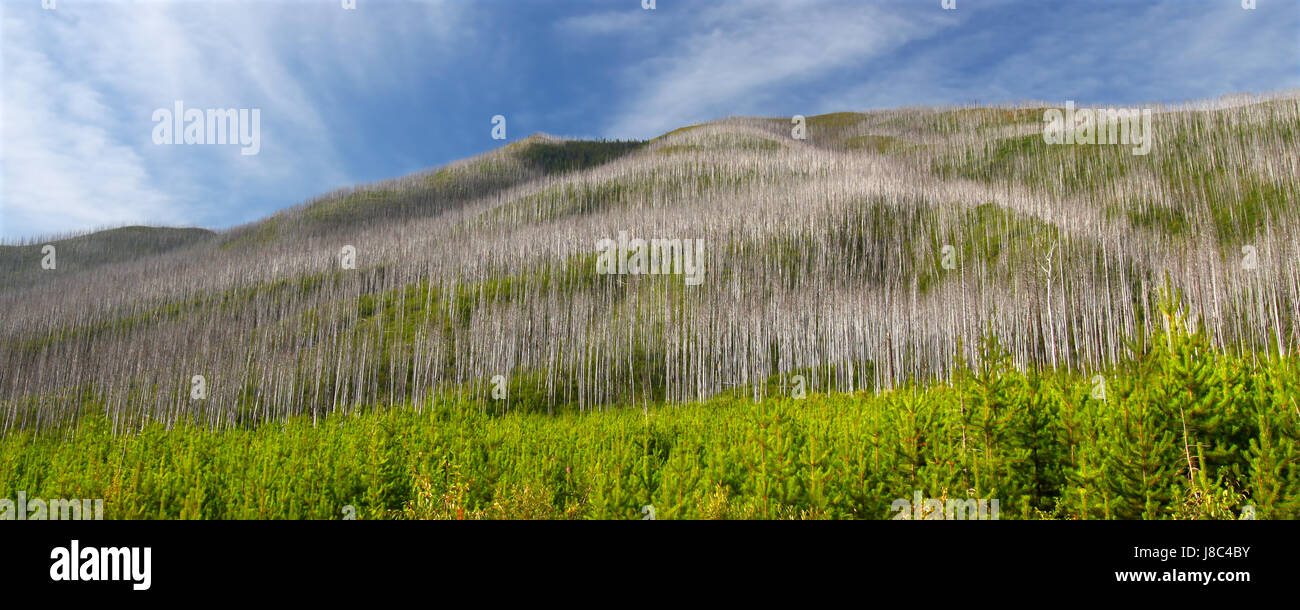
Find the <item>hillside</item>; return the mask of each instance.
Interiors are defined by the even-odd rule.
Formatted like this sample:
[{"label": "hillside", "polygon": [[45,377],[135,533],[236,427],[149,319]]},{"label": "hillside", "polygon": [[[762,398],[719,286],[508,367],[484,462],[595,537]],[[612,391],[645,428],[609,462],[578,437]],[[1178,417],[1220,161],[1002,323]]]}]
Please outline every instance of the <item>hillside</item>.
[{"label": "hillside", "polygon": [[167,252],[199,244],[215,236],[214,232],[199,228],[177,228],[128,226],[81,235],[51,239],[39,243],[19,245],[0,245],[0,278],[5,278],[0,290],[8,290],[50,279],[48,274],[42,273],[43,245],[55,246],[54,270],[69,274],[88,271],[107,265],[115,265],[144,259]]},{"label": "hillside", "polygon": [[[808,117],[806,140],[793,139],[790,119],[733,118],[679,129],[646,143],[579,142],[536,136],[443,168],[319,197],[255,223],[217,234],[127,228],[61,243],[58,270],[39,270],[39,245],[0,250],[1,306],[0,403],[4,431],[63,426],[90,409],[107,413],[115,431],[137,430],[151,419],[221,427],[424,401],[437,392],[485,399],[497,374],[509,383],[508,399],[489,403],[493,411],[580,410],[694,401],[741,388],[760,400],[773,380],[801,370],[814,392],[872,390],[948,378],[960,364],[979,361],[978,344],[990,333],[1003,340],[1015,365],[1087,375],[1118,363],[1127,342],[1161,328],[1153,299],[1166,278],[1186,295],[1185,309],[1219,350],[1293,352],[1300,336],[1297,217],[1300,99],[1275,95],[1225,107],[1157,109],[1150,155],[1133,155],[1126,146],[1050,146],[1042,140],[1044,107],[920,108]],[[624,231],[632,238],[702,240],[703,283],[695,287],[674,276],[596,274],[597,244]],[[355,247],[355,270],[340,267],[343,247]],[[195,375],[204,377],[205,397],[191,399]]]},{"label": "hillside", "polygon": [[[1002,516],[1035,518],[1294,517],[1300,509],[1300,361],[1300,230],[1300,98],[1287,94],[1155,109],[1150,154],[1134,154],[1130,146],[1046,144],[1043,131],[1051,106],[916,108],[807,117],[805,139],[794,138],[789,118],[732,118],[678,129],[647,142],[574,141],[538,135],[442,168],[327,194],[229,231],[131,227],[0,249],[0,498],[21,489],[54,497],[105,497],[112,517],[329,518],[351,509],[365,518],[636,518],[657,507],[661,518],[891,518],[894,498],[1001,499]],[[665,264],[665,273],[603,273],[664,260],[616,252],[620,241],[680,245],[681,270]],[[41,269],[44,244],[57,247],[57,268]]]}]

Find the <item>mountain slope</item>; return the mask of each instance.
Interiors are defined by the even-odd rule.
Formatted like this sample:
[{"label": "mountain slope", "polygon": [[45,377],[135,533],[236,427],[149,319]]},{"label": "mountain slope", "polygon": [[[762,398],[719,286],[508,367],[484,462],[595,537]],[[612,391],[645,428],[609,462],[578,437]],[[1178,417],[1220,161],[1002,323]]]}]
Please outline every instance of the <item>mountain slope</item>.
[{"label": "mountain slope", "polygon": [[10,289],[20,285],[29,285],[42,277],[43,246],[50,245],[55,247],[54,265],[57,271],[62,260],[62,270],[70,274],[91,270],[106,265],[117,265],[200,244],[217,234],[211,231],[199,228],[177,228],[128,226],[81,235],[50,240],[37,244],[15,245],[0,245],[0,277],[5,280],[0,289]]},{"label": "mountain slope", "polygon": [[[1297,212],[1300,100],[1276,96],[1229,108],[1168,109],[1154,114],[1155,144],[1147,156],[1134,156],[1126,146],[1051,146],[1042,141],[1044,107],[912,109],[808,117],[808,139],[792,139],[790,119],[733,118],[677,130],[647,143],[585,143],[535,137],[442,169],[330,194],[244,227],[141,256],[134,245],[113,246],[107,259],[61,248],[59,270],[36,272],[30,252],[4,251],[0,369],[24,373],[0,378],[1,429],[56,427],[77,419],[87,408],[108,413],[116,431],[137,429],[149,420],[189,420],[218,427],[424,401],[437,392],[480,398],[493,410],[564,410],[698,400],[739,388],[758,399],[796,372],[805,373],[811,391],[877,389],[948,376],[962,362],[979,362],[981,338],[995,333],[1021,367],[1053,367],[1084,376],[1115,363],[1128,342],[1164,324],[1152,299],[1166,277],[1187,294],[1186,311],[1205,325],[1217,349],[1294,351],[1300,339]],[[601,275],[596,244],[622,232],[633,238],[703,240],[703,284],[689,285],[684,275]],[[488,401],[497,375],[508,389],[507,400]],[[355,250],[355,269],[342,268],[344,248]],[[203,398],[195,398],[195,376],[202,376]]]}]

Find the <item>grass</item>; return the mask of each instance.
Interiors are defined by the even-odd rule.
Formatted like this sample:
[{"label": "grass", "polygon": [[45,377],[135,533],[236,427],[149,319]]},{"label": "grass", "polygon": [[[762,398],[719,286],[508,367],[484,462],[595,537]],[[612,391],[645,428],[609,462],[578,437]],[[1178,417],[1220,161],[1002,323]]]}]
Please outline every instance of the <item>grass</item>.
[{"label": "grass", "polygon": [[99,321],[64,326],[47,333],[23,341],[17,344],[22,351],[37,352],[57,344],[71,342],[90,342],[103,337],[169,322],[202,312],[231,313],[254,302],[259,298],[294,297],[299,298],[317,292],[328,278],[337,283],[339,273],[306,275],[263,283],[258,285],[229,290],[213,295],[196,295],[180,301],[166,303]]},{"label": "grass", "polygon": [[698,518],[892,519],[891,502],[919,491],[926,498],[999,499],[1001,518],[1235,518],[1251,505],[1260,519],[1300,516],[1300,418],[1291,407],[1300,387],[1300,361],[1295,358],[1233,358],[1205,349],[1204,339],[1175,321],[1169,336],[1156,336],[1108,375],[1106,399],[1095,397],[1095,382],[1086,377],[1012,369],[996,341],[986,342],[984,362],[961,370],[951,383],[872,394],[812,394],[806,399],[775,397],[759,403],[724,395],[699,404],[589,413],[536,414],[522,408],[500,413],[479,402],[449,399],[326,417],[318,422],[302,417],[249,429],[216,431],[188,424],[151,424],[135,435],[113,435],[101,414],[91,413],[66,437],[22,431],[0,444],[0,498],[25,491],[28,497],[104,498],[107,518],[336,519],[354,510],[359,518],[491,519],[495,518],[640,519],[643,506],[653,505],[659,519]]},{"label": "grass", "polygon": [[[1043,263],[1041,259],[1055,247],[1059,247],[1063,238],[1058,228],[1033,217],[1017,213],[993,202],[989,202],[965,211],[954,225],[941,229],[931,230],[928,264],[922,266],[917,276],[919,288],[924,292],[952,272],[962,268],[986,270],[988,278],[1006,281],[1015,272],[1034,269]],[[943,267],[943,248],[946,244],[952,246],[954,269],[948,270]]]},{"label": "grass", "polygon": [[236,229],[222,236],[219,249],[225,251],[235,251],[255,249],[273,244],[281,234],[282,227],[285,223],[284,217],[280,215],[275,215],[251,226],[247,226]]},{"label": "grass", "polygon": [[738,150],[742,151],[769,152],[780,150],[784,147],[781,143],[771,139],[751,136],[725,135],[719,135],[700,139],[687,143],[667,145],[657,149],[658,153],[666,155],[685,153],[699,153],[715,151]]},{"label": "grass", "polygon": [[603,165],[626,155],[633,153],[645,145],[645,141],[587,141],[570,140],[557,142],[537,141],[522,148],[517,154],[523,161],[542,173],[549,174],[584,170]]},{"label": "grass", "polygon": [[[0,245],[0,276],[6,279],[0,283],[0,291],[30,285],[51,274],[70,274],[145,259],[198,247],[212,239],[216,234],[206,229],[126,226],[80,235],[50,237],[20,245]],[[55,246],[56,270],[42,271],[43,249],[46,245]]]},{"label": "grass", "polygon": [[944,179],[961,178],[990,182],[1019,182],[1067,195],[1090,192],[1104,188],[1129,176],[1133,171],[1130,152],[1127,147],[1082,145],[1078,146],[1051,145],[1044,142],[1041,133],[995,140],[984,145],[983,149],[968,150],[961,153],[936,160],[931,169]]},{"label": "grass", "polygon": [[863,120],[867,118],[865,114],[853,112],[837,112],[811,116],[807,117],[807,125],[810,130],[840,130],[849,128],[855,126]]},{"label": "grass", "polygon": [[[596,177],[558,183],[509,201],[486,212],[478,220],[487,226],[525,222],[550,222],[617,210],[642,208],[654,203],[656,194],[676,198],[739,191],[765,177],[752,168],[739,168],[701,160],[684,162],[685,172],[672,168],[658,168],[612,177]],[[792,172],[782,172],[788,175],[797,175]]]},{"label": "grass", "polygon": [[1036,122],[1041,122],[1047,108],[965,108],[956,110],[933,113],[923,117],[918,121],[898,119],[889,122],[889,124],[900,126],[919,125],[922,129],[934,133],[951,133],[974,129],[981,129]]},{"label": "grass", "polygon": [[1175,237],[1184,237],[1189,231],[1189,216],[1183,209],[1165,206],[1149,199],[1139,199],[1135,198],[1122,204],[1113,204],[1107,207],[1107,217],[1112,218],[1123,218],[1130,226],[1160,235]]},{"label": "grass", "polygon": [[683,134],[705,126],[704,124],[699,124],[697,125],[691,125],[678,128],[665,133],[651,140],[652,142],[664,139],[677,135]]},{"label": "grass", "polygon": [[845,142],[847,149],[853,151],[864,150],[881,154],[886,154],[904,151],[908,148],[908,144],[899,138],[877,135],[862,135],[848,138]]}]

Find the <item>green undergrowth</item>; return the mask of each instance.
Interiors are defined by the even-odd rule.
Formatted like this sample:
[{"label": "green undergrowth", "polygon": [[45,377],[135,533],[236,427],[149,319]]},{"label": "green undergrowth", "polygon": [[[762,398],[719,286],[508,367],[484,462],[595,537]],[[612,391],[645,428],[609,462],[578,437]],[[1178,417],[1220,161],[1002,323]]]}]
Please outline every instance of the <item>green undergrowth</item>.
[{"label": "green undergrowth", "polygon": [[[723,251],[734,268],[762,268],[779,288],[794,289],[800,276],[823,277],[824,271],[820,266],[828,249],[834,253],[833,259],[846,261],[833,275],[839,281],[881,285],[894,281],[915,282],[920,292],[927,292],[946,279],[970,270],[983,269],[989,279],[1008,280],[1019,271],[1035,268],[1054,247],[1068,247],[1075,255],[1092,256],[1095,245],[1064,236],[1057,226],[992,202],[966,209],[948,210],[941,216],[940,204],[918,198],[902,199],[866,198],[805,231],[726,244]],[[720,269],[714,278],[727,279],[728,269]]]},{"label": "green undergrowth", "polygon": [[658,141],[675,135],[679,135],[706,126],[706,124],[697,124],[683,127],[672,130],[654,138],[650,141],[653,142]]},{"label": "green undergrowth", "polygon": [[[1193,230],[1209,230],[1229,253],[1250,242],[1269,224],[1277,225],[1296,213],[1297,185],[1292,175],[1265,175],[1247,166],[1254,151],[1294,145],[1298,125],[1279,117],[1280,103],[1263,106],[1271,112],[1245,123],[1228,112],[1157,115],[1152,126],[1150,154],[1134,155],[1132,145],[1046,144],[1041,133],[998,139],[934,159],[929,168],[943,179],[961,178],[994,183],[1015,182],[1060,195],[1079,195],[1099,199],[1108,218],[1125,218],[1131,226],[1176,237]],[[1157,185],[1161,199],[1178,205],[1156,205],[1144,196],[1114,196],[1115,187],[1133,179]]]},{"label": "green undergrowth", "polygon": [[1228,356],[1211,350],[1206,336],[1185,324],[1168,294],[1161,302],[1170,329],[1135,343],[1124,363],[1094,376],[1017,370],[994,338],[985,341],[981,358],[959,369],[950,383],[905,387],[880,394],[810,393],[807,398],[771,397],[759,403],[723,394],[705,403],[552,415],[489,410],[451,397],[320,419],[298,418],[255,428],[214,431],[188,425],[151,425],[136,434],[113,435],[103,415],[91,414],[64,434],[18,432],[0,442],[0,498],[104,498],[106,518],[446,518],[642,518],[652,505],[656,518],[895,518],[894,500],[914,498],[998,500],[1000,518],[1119,519],[1204,518],[1297,518],[1300,513],[1300,359],[1273,355]]},{"label": "green undergrowth", "polygon": [[219,250],[239,250],[260,248],[269,245],[282,236],[286,215],[282,212],[254,224],[238,228],[221,237],[221,243],[218,247]]},{"label": "green undergrowth", "polygon": [[1069,145],[1047,144],[1040,133],[996,140],[977,148],[937,159],[932,164],[932,171],[942,179],[958,178],[990,182],[1015,181],[1065,194],[1076,194],[1100,189],[1126,177],[1136,169],[1128,146]]},{"label": "green undergrowth", "polygon": [[[605,276],[596,273],[596,253],[580,253],[556,260],[544,260],[516,273],[490,273],[482,279],[458,281],[439,286],[423,280],[400,288],[368,294],[338,305],[355,307],[353,334],[378,337],[379,363],[376,387],[381,400],[388,399],[385,388],[397,370],[413,375],[413,361],[399,367],[399,358],[415,358],[410,348],[421,336],[441,335],[446,344],[454,344],[456,334],[469,332],[472,318],[495,306],[521,303],[529,296],[539,300],[555,293],[570,301],[578,293],[599,291],[610,298],[605,302],[614,309],[609,315],[638,315],[623,312],[624,307],[639,313],[638,319],[649,319],[648,308],[672,302],[677,311],[687,311],[689,306],[681,280],[676,276]],[[577,404],[581,377],[592,373],[562,367],[546,377],[527,370],[500,371],[509,375],[509,401],[490,405],[493,410],[549,412],[568,409]],[[654,374],[665,366],[663,346],[640,344],[624,359],[621,373],[646,380],[635,395],[619,384],[616,394],[605,399],[606,404],[664,400],[663,376]],[[301,330],[314,333],[318,326],[346,313],[333,308],[305,313]],[[481,396],[488,392],[485,379],[443,388],[459,396]],[[434,366],[441,367],[447,379],[454,375],[455,355],[449,351]],[[662,323],[656,321],[655,336],[663,335]]]},{"label": "green undergrowth", "polygon": [[52,346],[71,341],[85,342],[121,333],[126,333],[175,321],[188,316],[218,312],[232,313],[260,299],[287,298],[299,299],[320,291],[327,282],[339,283],[344,277],[346,272],[336,271],[328,273],[315,273],[226,290],[219,293],[199,295],[180,300],[150,306],[127,314],[85,324],[61,326],[18,343],[19,350],[35,353]]},{"label": "green undergrowth", "polygon": [[1005,127],[1014,125],[1041,121],[1047,108],[966,108],[927,114],[915,117],[889,119],[885,124],[891,126],[919,129],[925,132],[943,134],[967,131],[974,129]]},{"label": "green undergrowth", "polygon": [[1182,237],[1189,231],[1189,214],[1181,208],[1163,206],[1147,198],[1131,198],[1121,203],[1107,205],[1105,212],[1109,220],[1123,219],[1132,227],[1168,237]]},{"label": "green undergrowth", "polygon": [[399,314],[413,314],[429,309],[450,311],[457,324],[468,324],[471,315],[481,307],[498,303],[507,303],[521,298],[525,291],[542,294],[553,291],[568,295],[596,287],[603,278],[595,272],[597,253],[578,253],[559,260],[546,260],[532,265],[523,271],[511,273],[490,273],[484,279],[453,282],[449,289],[441,289],[425,281],[415,283],[396,289],[362,295],[355,301],[359,321],[378,320],[390,327],[397,322]]},{"label": "green undergrowth", "polygon": [[276,216],[228,235],[221,249],[263,247],[291,231],[320,232],[401,218],[428,216],[476,198],[487,197],[538,176],[578,171],[594,168],[635,152],[647,143],[640,141],[571,141],[530,138],[509,145],[499,154],[492,154],[467,163],[447,167],[431,173],[412,186],[362,190],[317,201],[303,208],[300,214]]},{"label": "green undergrowth", "polygon": [[811,116],[807,117],[807,125],[809,129],[824,130],[840,130],[852,127],[867,119],[869,115],[853,112],[837,112]]},{"label": "green undergrowth", "polygon": [[584,170],[602,165],[634,152],[646,145],[645,141],[604,141],[568,140],[556,142],[535,141],[517,151],[516,156],[537,170],[547,174]]},{"label": "green undergrowth", "polygon": [[753,167],[739,167],[703,161],[689,161],[678,165],[655,168],[648,171],[618,178],[588,181],[584,180],[559,183],[509,201],[481,215],[475,222],[488,225],[554,221],[574,216],[586,215],[653,203],[656,193],[673,198],[698,196],[712,191],[737,192],[763,179],[774,179]]},{"label": "green undergrowth", "polygon": [[735,151],[770,152],[779,150],[785,147],[780,142],[768,138],[730,134],[724,134],[700,139],[699,141],[663,146],[656,151],[660,154],[697,153],[727,151]]},{"label": "green undergrowth", "polygon": [[845,143],[847,149],[853,151],[863,150],[880,154],[889,154],[903,152],[911,148],[910,144],[899,138],[879,135],[862,135],[848,138]]},{"label": "green undergrowth", "polygon": [[1177,201],[1187,201],[1207,207],[1210,227],[1226,251],[1233,251],[1254,239],[1265,226],[1293,221],[1297,211],[1297,193],[1294,183],[1267,180],[1246,169],[1216,166],[1193,170],[1172,168],[1167,166],[1163,169],[1166,179],[1164,184],[1171,199]]},{"label": "green undergrowth", "polygon": [[[917,280],[920,290],[925,291],[940,281],[948,274],[958,272],[964,267],[968,269],[981,268],[988,270],[999,279],[1006,279],[1021,269],[1033,269],[1055,247],[1060,247],[1064,238],[1058,227],[1031,216],[1019,213],[993,202],[989,202],[965,211],[957,222],[943,228],[929,232],[929,256],[919,271]],[[951,260],[945,260],[945,246],[951,246]]]}]

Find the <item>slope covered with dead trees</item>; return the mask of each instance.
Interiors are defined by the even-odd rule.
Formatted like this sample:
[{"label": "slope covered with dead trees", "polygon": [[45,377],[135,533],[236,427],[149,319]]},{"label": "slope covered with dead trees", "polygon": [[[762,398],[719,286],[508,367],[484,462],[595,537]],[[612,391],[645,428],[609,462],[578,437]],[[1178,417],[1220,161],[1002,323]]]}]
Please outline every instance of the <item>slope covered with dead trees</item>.
[{"label": "slope covered with dead trees", "polygon": [[[313,418],[397,404],[426,405],[435,393],[482,399],[485,410],[585,410],[702,400],[725,391],[757,398],[787,389],[791,374],[804,374],[812,391],[876,390],[949,377],[961,362],[978,361],[981,338],[996,334],[1018,368],[1055,368],[1084,376],[1114,364],[1127,349],[1124,337],[1148,337],[1163,324],[1152,299],[1165,279],[1184,291],[1188,316],[1202,325],[1213,348],[1233,353],[1294,352],[1300,342],[1300,197],[1300,98],[1278,94],[1227,107],[1156,108],[1150,154],[1134,155],[1126,146],[1050,145],[1042,137],[1045,106],[911,109],[808,117],[806,139],[794,139],[790,119],[733,118],[674,131],[650,142],[570,142],[539,136],[440,169],[323,196],[250,225],[180,243],[121,245],[141,256],[59,248],[57,268],[43,270],[40,243],[0,250],[0,430],[61,428],[89,410],[105,413],[114,432],[133,431],[153,420],[230,428],[305,414]],[[604,275],[596,272],[596,244],[624,232],[640,239],[702,240],[703,283],[688,286],[681,275]],[[495,376],[504,382],[505,400],[492,400]]]}]

